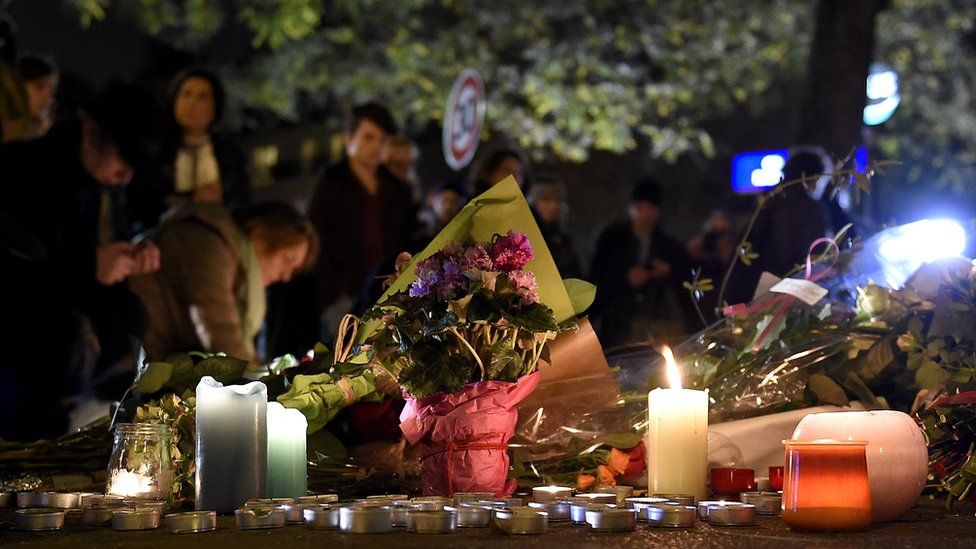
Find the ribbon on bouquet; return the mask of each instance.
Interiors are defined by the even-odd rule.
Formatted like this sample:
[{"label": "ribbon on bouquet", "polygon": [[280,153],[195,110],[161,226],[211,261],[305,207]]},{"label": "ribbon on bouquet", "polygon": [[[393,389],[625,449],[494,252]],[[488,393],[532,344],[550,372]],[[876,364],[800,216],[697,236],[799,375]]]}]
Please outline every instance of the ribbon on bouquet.
[{"label": "ribbon on bouquet", "polygon": [[445,467],[445,472],[448,483],[449,496],[454,496],[454,478],[452,467],[454,460],[454,453],[458,451],[473,450],[491,450],[506,451],[508,447],[507,443],[503,442],[504,434],[500,433],[489,432],[474,435],[461,440],[454,438],[446,442],[429,444],[427,452],[423,455],[422,460],[426,460],[436,455],[447,453]]},{"label": "ribbon on bouquet", "polygon": [[[753,353],[760,351],[763,342],[772,332],[797,298],[793,295],[784,293],[767,292],[766,295],[748,304],[744,303],[727,306],[722,311],[724,316],[733,317],[749,314],[758,313],[771,308],[772,312],[772,317],[755,341],[751,349]],[[827,244],[827,251],[835,249],[839,252],[837,244],[830,238],[823,237],[816,240],[810,245],[806,259],[804,280],[815,282],[833,272],[833,264],[836,260],[836,255],[831,259],[831,264],[815,273],[813,271],[813,251],[819,244]]]}]

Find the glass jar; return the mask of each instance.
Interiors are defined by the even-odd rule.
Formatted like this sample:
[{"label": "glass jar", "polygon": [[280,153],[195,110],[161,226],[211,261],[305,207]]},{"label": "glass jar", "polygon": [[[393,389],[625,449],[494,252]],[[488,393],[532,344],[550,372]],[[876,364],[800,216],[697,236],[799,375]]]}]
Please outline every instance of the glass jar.
[{"label": "glass jar", "polygon": [[106,489],[107,494],[136,498],[164,500],[170,496],[174,479],[174,467],[171,457],[172,429],[166,425],[142,423],[124,423],[116,425],[113,448],[108,467],[108,477]]},{"label": "glass jar", "polygon": [[782,519],[790,529],[798,531],[816,531],[845,532],[861,530],[871,523],[872,509],[865,450],[868,443],[864,441],[845,441],[821,439],[811,441],[789,440],[783,442],[786,448],[786,461],[782,505]]}]

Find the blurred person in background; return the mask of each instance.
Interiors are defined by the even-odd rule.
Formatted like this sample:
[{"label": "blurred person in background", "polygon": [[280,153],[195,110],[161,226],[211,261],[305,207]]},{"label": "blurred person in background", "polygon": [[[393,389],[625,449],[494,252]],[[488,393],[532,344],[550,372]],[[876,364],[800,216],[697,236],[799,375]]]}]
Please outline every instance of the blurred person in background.
[{"label": "blurred person in background", "polygon": [[563,278],[577,278],[583,276],[578,256],[570,236],[566,229],[568,218],[568,207],[565,187],[551,174],[543,174],[537,177],[528,195],[527,199],[546,243],[557,267]]},{"label": "blurred person in background", "polygon": [[682,336],[689,322],[686,310],[690,306],[681,287],[683,281],[690,279],[690,263],[684,246],[661,230],[659,223],[661,215],[661,187],[653,179],[644,179],[635,185],[628,208],[628,218],[611,224],[599,236],[591,266],[590,281],[597,285],[596,299],[591,309],[591,315],[596,321],[598,335],[605,348],[631,343],[670,341]]},{"label": "blurred person in background", "polygon": [[353,108],[347,121],[344,135],[345,153],[341,160],[327,169],[314,189],[308,208],[309,218],[320,236],[322,251],[312,273],[322,325],[321,338],[332,338],[342,316],[351,310],[353,303],[370,274],[381,262],[407,248],[414,233],[416,214],[409,186],[391,173],[383,164],[389,140],[397,131],[396,123],[386,107],[377,103],[367,103]]},{"label": "blurred person in background", "polygon": [[416,145],[405,135],[401,133],[390,138],[383,163],[386,168],[395,176],[409,185],[412,193],[412,198],[415,204],[420,202],[422,194],[414,167],[419,155]]},{"label": "blurred person in background", "polygon": [[48,56],[32,53],[26,53],[20,57],[19,66],[20,74],[26,90],[30,114],[34,121],[31,138],[43,136],[50,129],[54,122],[54,112],[55,98],[59,80],[59,74],[57,66]]},{"label": "blurred person in background", "polygon": [[224,112],[226,97],[223,85],[213,72],[200,68],[191,68],[180,73],[173,79],[168,92],[166,104],[167,125],[161,152],[161,175],[166,207],[178,206],[191,202],[217,203],[233,207],[245,204],[250,200],[251,186],[246,169],[246,157],[240,148],[217,131]]},{"label": "blurred person in background", "polygon": [[4,171],[3,198],[0,202],[0,225],[4,226],[0,263],[5,282],[0,290],[6,313],[17,320],[0,331],[0,417],[30,416],[31,422],[0,422],[0,438],[32,438],[60,435],[67,423],[61,397],[85,391],[104,391],[117,398],[120,393],[111,381],[122,378],[121,390],[131,382],[132,366],[147,323],[145,308],[124,283],[127,278],[159,269],[159,251],[151,241],[117,240],[111,226],[115,223],[107,198],[111,190],[122,188],[140,171],[148,168],[158,139],[159,112],[148,91],[131,85],[111,84],[81,113],[81,118],[60,121],[43,138],[0,145],[0,164]]},{"label": "blurred person in background", "polygon": [[428,206],[420,214],[421,227],[413,245],[408,249],[412,254],[421,250],[458,214],[464,205],[464,197],[461,184],[457,181],[447,180],[438,185],[429,195],[427,201]]},{"label": "blurred person in background", "polygon": [[[812,198],[803,184],[797,184],[785,189],[767,201],[756,220],[751,233],[747,239],[752,245],[751,251],[759,255],[750,266],[736,265],[736,284],[730,284],[729,304],[750,300],[764,270],[782,278],[796,266],[804,263],[811,244],[817,239],[826,235],[828,231],[828,219],[822,203]],[[805,177],[814,177],[827,173],[828,169],[821,154],[815,151],[797,150],[791,152],[783,170],[783,181],[790,181]]]},{"label": "blurred person in background", "polygon": [[[737,233],[734,221],[726,211],[721,209],[716,209],[709,216],[704,223],[699,233],[688,242],[688,251],[693,265],[701,269],[700,279],[711,279],[716,289],[719,284],[734,256],[737,243]],[[699,300],[699,306],[708,321],[718,317],[714,315],[717,305],[717,289],[702,294]]]},{"label": "blurred person in background", "polygon": [[32,135],[31,129],[33,125],[26,90],[18,69],[18,55],[16,39],[17,26],[15,21],[6,12],[7,0],[0,0],[0,142],[24,139],[30,139]]},{"label": "blurred person in background", "polygon": [[150,320],[144,343],[148,360],[161,360],[171,353],[201,350],[220,352],[255,363],[262,359],[256,351],[255,339],[265,320],[266,307],[265,289],[273,284],[289,281],[296,272],[308,269],[314,261],[318,250],[318,236],[309,221],[292,207],[284,203],[268,201],[240,208],[233,213],[218,204],[189,204],[169,214],[154,236],[160,250],[162,267],[158,272],[131,278],[130,285],[146,304]]},{"label": "blurred person in background", "polygon": [[509,176],[513,176],[520,187],[525,191],[528,187],[527,175],[528,169],[528,161],[522,152],[514,148],[505,147],[496,149],[483,158],[471,173],[469,185],[474,198]]}]

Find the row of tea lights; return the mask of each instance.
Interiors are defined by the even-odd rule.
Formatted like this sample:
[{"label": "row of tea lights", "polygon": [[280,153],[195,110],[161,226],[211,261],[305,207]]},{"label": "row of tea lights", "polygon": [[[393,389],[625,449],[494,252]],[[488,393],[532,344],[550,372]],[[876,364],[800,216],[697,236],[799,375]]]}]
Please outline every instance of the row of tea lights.
[{"label": "row of tea lights", "polygon": [[[498,499],[489,493],[458,493],[452,498],[429,496],[410,499],[405,495],[374,496],[340,504],[337,495],[329,494],[296,498],[264,498],[251,500],[235,511],[236,525],[243,530],[278,528],[290,524],[304,524],[311,529],[337,530],[355,534],[389,533],[399,526],[416,533],[449,533],[458,528],[492,528],[508,534],[540,534],[547,532],[549,523],[568,522],[577,525],[587,525],[596,532],[634,531],[639,520],[660,528],[693,528],[697,517],[717,526],[754,525],[756,514],[778,514],[780,502],[775,494],[755,493],[754,499],[744,493],[742,502],[702,501],[696,507],[693,495],[658,494],[653,497],[634,497],[630,487],[615,487],[609,492],[573,495],[570,488],[540,487],[533,490],[533,499],[526,506],[521,498]],[[208,532],[216,529],[216,511],[201,511],[167,514],[165,502],[127,499],[117,496],[81,493],[25,492],[17,494],[16,527],[28,531],[61,530],[67,513],[81,513],[85,526],[109,526],[118,531],[152,530],[163,524],[173,534]]]}]

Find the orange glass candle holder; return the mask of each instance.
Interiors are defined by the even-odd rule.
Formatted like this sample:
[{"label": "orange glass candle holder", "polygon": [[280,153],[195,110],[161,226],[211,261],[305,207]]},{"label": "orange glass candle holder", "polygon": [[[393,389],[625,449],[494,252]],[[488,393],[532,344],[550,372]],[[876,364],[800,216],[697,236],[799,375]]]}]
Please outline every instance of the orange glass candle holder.
[{"label": "orange glass candle holder", "polygon": [[865,451],[867,441],[845,441],[821,439],[812,441],[788,440],[784,442],[786,450],[786,461],[782,505],[782,519],[791,530],[801,531],[851,532],[863,529],[870,524],[872,516],[871,498]]}]

